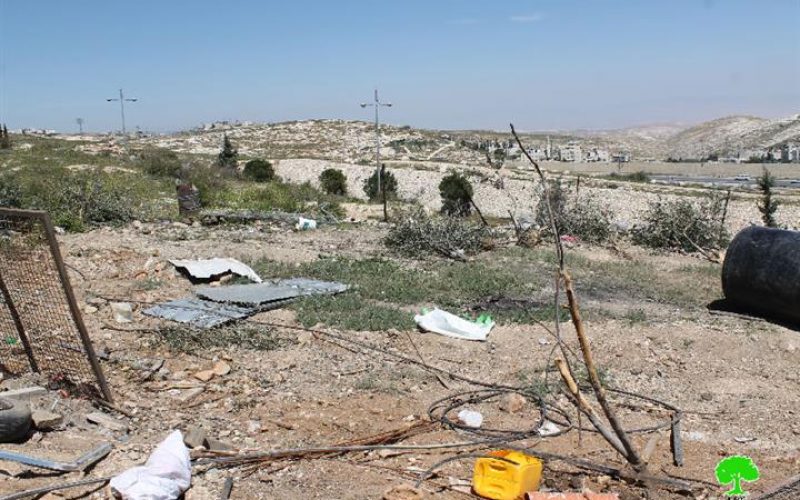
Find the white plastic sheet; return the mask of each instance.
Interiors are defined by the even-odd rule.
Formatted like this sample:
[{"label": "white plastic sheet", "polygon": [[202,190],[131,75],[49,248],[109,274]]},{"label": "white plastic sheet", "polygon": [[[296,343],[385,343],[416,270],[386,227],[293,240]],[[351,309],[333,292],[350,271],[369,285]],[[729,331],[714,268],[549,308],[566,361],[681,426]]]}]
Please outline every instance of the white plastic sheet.
[{"label": "white plastic sheet", "polygon": [[189,452],[183,441],[183,437],[180,431],[174,431],[163,441],[156,448],[148,459],[144,466],[138,466],[127,470],[111,479],[110,484],[111,488],[125,500],[172,500],[176,499],[189,488],[191,481],[191,468]]},{"label": "white plastic sheet", "polygon": [[414,319],[418,326],[424,330],[455,338],[466,340],[481,341],[485,341],[489,333],[496,323],[492,321],[482,324],[470,321],[437,308],[420,315],[416,315]]},{"label": "white plastic sheet", "polygon": [[301,230],[312,230],[317,228],[317,224],[316,220],[303,218],[304,217],[299,217],[299,221],[295,226],[296,229]]}]

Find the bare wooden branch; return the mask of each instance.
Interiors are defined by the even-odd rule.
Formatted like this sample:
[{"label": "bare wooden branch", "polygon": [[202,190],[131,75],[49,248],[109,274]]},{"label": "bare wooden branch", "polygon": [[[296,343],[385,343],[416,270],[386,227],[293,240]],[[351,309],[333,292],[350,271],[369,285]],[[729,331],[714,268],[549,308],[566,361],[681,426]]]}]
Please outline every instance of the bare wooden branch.
[{"label": "bare wooden branch", "polygon": [[603,425],[597,413],[580,391],[569,369],[563,359],[559,358],[555,360],[555,364],[559,371],[564,382],[578,409],[585,414],[592,424],[598,431],[609,443],[617,451],[625,457],[626,451],[622,444],[616,436]]},{"label": "bare wooden branch", "polygon": [[[594,364],[592,352],[587,338],[578,303],[570,275],[566,271],[564,261],[564,251],[551,202],[549,185],[539,165],[530,155],[522,143],[512,124],[510,124],[511,132],[523,154],[533,166],[542,183],[558,260],[559,277],[564,280],[569,310],[583,356],[583,361],[588,373],[590,383],[597,399],[609,424],[614,432],[614,436],[599,423],[596,413],[585,412],[589,405],[578,390],[570,369],[563,360],[558,364],[559,370],[578,406],[583,411],[605,439],[638,471],[643,470],[645,466],[640,457],[633,447],[630,440],[612,410],[606,397],[605,391],[600,381]],[[556,315],[556,327],[560,323]]]},{"label": "bare wooden branch", "polygon": [[591,350],[582,319],[571,277],[568,272],[563,271],[562,276],[565,286],[569,310],[583,356],[590,384],[601,407],[608,421],[622,445],[625,451],[624,455],[634,468],[642,467],[642,462],[608,402],[605,391],[598,377]]}]

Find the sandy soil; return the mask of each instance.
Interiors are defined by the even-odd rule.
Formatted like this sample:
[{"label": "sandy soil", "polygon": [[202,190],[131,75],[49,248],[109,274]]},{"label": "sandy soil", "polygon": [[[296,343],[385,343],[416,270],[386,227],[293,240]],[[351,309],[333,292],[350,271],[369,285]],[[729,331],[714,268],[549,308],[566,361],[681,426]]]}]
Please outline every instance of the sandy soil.
[{"label": "sandy soil", "polygon": [[[173,429],[197,426],[236,449],[264,450],[332,444],[402,427],[425,418],[431,402],[476,387],[444,376],[440,379],[417,366],[288,328],[273,328],[285,342],[276,350],[214,349],[191,356],[154,346],[152,331],[160,323],[139,313],[143,303],[184,296],[193,286],[164,262],[167,258],[237,257],[248,262],[263,257],[291,263],[316,259],[319,254],[342,254],[358,258],[384,254],[376,244],[383,230],[372,226],[344,230],[328,229],[299,233],[265,225],[239,228],[186,227],[167,224],[146,224],[61,237],[62,250],[68,264],[79,271],[70,274],[96,348],[109,356],[102,364],[119,406],[131,414],[129,434],[110,433],[82,420],[89,402],[59,398],[55,392],[31,403],[38,408],[55,406],[69,418],[64,430],[41,434],[24,444],[1,447],[56,458],[72,458],[103,441],[112,441],[116,449],[87,474],[90,478],[114,474],[144,461],[151,449]],[[800,396],[800,333],[765,322],[709,314],[706,310],[676,310],[648,303],[660,321],[633,323],[599,317],[587,325],[599,366],[607,366],[614,386],[669,402],[683,410],[684,467],[673,467],[666,433],[657,443],[649,471],[708,481],[707,489],[694,492],[701,498],[717,498],[724,489],[715,485],[714,468],[719,459],[736,453],[750,455],[761,469],[761,481],[748,484],[750,492],[763,491],[800,471],[800,428],[797,401]],[[420,471],[456,453],[450,450],[414,451],[393,454],[373,452],[244,468],[197,467],[187,499],[217,498],[226,478],[235,478],[232,498],[323,498],[352,499],[381,498],[389,488],[412,483]],[[410,357],[423,359],[459,375],[490,382],[513,385],[551,365],[552,338],[539,326],[509,324],[496,326],[486,343],[466,342],[418,332],[337,332],[346,337]],[[664,490],[633,486],[557,462],[547,462],[544,486],[561,490],[585,486],[597,491],[620,491],[623,498],[682,498]],[[623,468],[623,461],[596,434],[574,430],[561,437],[529,439],[518,444]],[[462,498],[467,496],[473,458],[445,464],[422,488],[436,498]],[[0,461],[0,494],[82,477],[76,472],[58,478]],[[520,413],[501,412],[497,399],[468,406],[485,414],[485,425],[527,430],[535,426],[540,412],[528,402]],[[627,428],[663,422],[669,415],[654,407],[631,409],[626,398],[614,398]],[[108,305],[97,296],[137,301],[134,324],[115,324]],[[470,437],[463,433],[440,428],[407,440],[412,443],[458,442]],[[258,315],[254,320],[289,326],[298,325],[293,311],[282,309]],[[216,360],[226,360],[232,371],[203,384],[192,375],[213,365]],[[659,271],[691,264],[697,260],[686,256],[653,256]],[[598,248],[575,248],[587,257],[617,258]],[[144,360],[165,360],[162,370],[148,376]],[[31,378],[5,381],[0,388],[32,382]],[[151,278],[160,280],[157,288],[143,290],[142,283]],[[640,449],[653,436],[649,434],[633,437]],[[570,323],[561,326],[574,348]],[[70,499],[86,494],[89,490],[72,490]],[[621,296],[613,300],[638,303],[636,298]],[[570,408],[564,397],[555,397],[560,407]],[[669,279],[669,272],[659,272],[653,279]],[[201,388],[200,394],[188,399],[194,388]]]}]

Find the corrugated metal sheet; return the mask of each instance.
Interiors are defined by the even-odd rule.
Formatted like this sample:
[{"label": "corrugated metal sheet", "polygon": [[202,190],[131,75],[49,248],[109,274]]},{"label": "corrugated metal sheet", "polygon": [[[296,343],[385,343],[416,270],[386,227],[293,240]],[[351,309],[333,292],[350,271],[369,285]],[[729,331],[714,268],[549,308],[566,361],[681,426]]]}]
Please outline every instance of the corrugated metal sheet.
[{"label": "corrugated metal sheet", "polygon": [[213,302],[191,297],[187,297],[156,305],[142,311],[143,314],[188,324],[201,328],[212,328],[236,320],[246,318],[258,311],[254,307],[241,307],[229,304]]}]

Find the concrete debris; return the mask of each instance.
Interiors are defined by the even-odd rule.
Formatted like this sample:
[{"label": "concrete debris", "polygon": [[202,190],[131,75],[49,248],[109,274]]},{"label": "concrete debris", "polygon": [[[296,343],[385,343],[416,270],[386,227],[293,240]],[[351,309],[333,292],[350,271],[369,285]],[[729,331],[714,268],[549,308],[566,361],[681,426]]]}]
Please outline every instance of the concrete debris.
[{"label": "concrete debris", "polygon": [[113,302],[110,304],[114,320],[118,323],[129,323],[133,321],[133,306],[129,303],[117,302]]},{"label": "concrete debris", "polygon": [[34,426],[37,430],[46,431],[52,430],[60,426],[63,421],[63,416],[57,413],[43,410],[34,410],[32,413],[32,419]]},{"label": "concrete debris", "polygon": [[169,260],[177,269],[183,269],[188,273],[191,278],[207,281],[215,281],[225,274],[232,273],[247,278],[256,283],[261,283],[262,279],[257,275],[255,271],[248,266],[235,259],[229,258],[214,258],[202,260]]},{"label": "concrete debris", "polygon": [[86,415],[86,419],[91,422],[113,431],[123,432],[127,432],[129,428],[127,424],[104,413],[100,412],[94,412]]},{"label": "concrete debris", "polygon": [[200,447],[208,447],[207,439],[207,435],[206,431],[198,427],[193,426],[189,427],[183,437],[183,440],[186,446],[193,449]]},{"label": "concrete debris", "polygon": [[34,397],[47,394],[47,389],[37,386],[29,387],[0,392],[0,397],[17,400],[28,400]]},{"label": "concrete debris", "polygon": [[233,447],[230,445],[217,439],[209,438],[207,441],[208,450],[213,451],[232,451]]}]

